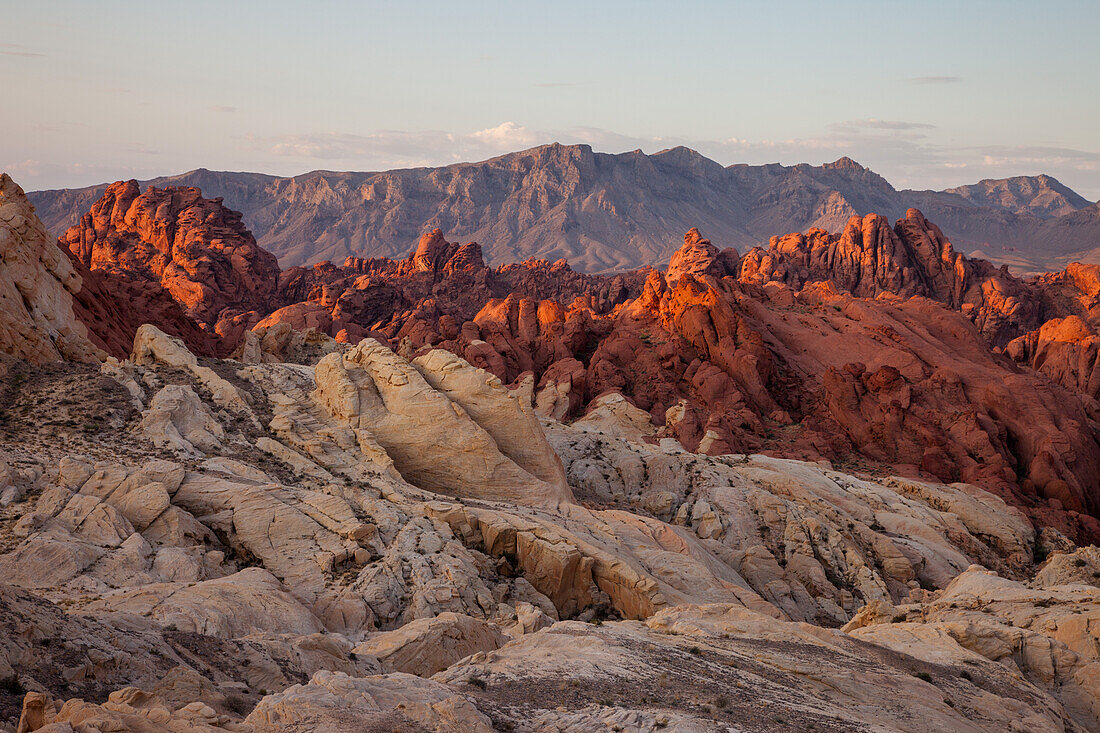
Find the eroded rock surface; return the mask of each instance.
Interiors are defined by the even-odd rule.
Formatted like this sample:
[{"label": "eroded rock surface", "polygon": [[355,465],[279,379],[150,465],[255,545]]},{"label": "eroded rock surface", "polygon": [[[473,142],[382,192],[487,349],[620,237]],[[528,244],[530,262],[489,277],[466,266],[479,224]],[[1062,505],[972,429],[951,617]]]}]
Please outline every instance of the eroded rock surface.
[{"label": "eroded rock surface", "polygon": [[[847,466],[872,464],[880,471],[945,482],[964,481],[995,491],[1042,522],[1083,543],[1100,539],[1100,445],[1096,440],[1094,317],[1100,296],[1096,266],[1073,265],[1063,272],[1026,280],[956,252],[941,230],[913,208],[892,226],[882,215],[851,216],[836,235],[819,228],[778,238],[744,253],[716,248],[696,228],[688,232],[664,274],[644,269],[612,276],[583,275],[563,262],[534,261],[489,268],[478,244],[448,242],[439,228],[425,234],[406,259],[349,259],[282,271],[255,244],[235,213],[192,189],[139,189],[134,182],[114,184],[62,242],[94,284],[106,277],[144,283],[152,319],[201,355],[235,353],[248,362],[314,361],[326,335],[352,345],[368,337],[414,361],[433,349],[448,351],[513,386],[530,379],[536,410],[555,419],[601,421],[607,394],[620,393],[629,405],[649,415],[650,429],[638,422],[638,434],[674,438],[691,451],[710,454],[757,452]],[[91,297],[81,315],[115,356],[126,334],[102,333]],[[190,315],[194,328],[181,324],[177,313],[154,305],[153,284]],[[542,458],[535,474],[557,487],[551,496],[565,496],[557,470]],[[837,172],[855,172],[859,166],[837,164]]]},{"label": "eroded rock surface", "polygon": [[64,358],[89,362],[97,357],[97,349],[89,340],[85,326],[74,316],[72,295],[81,289],[81,279],[62,252],[53,245],[47,232],[21,188],[5,173],[0,173],[0,352],[36,363]]},{"label": "eroded rock surface", "polygon": [[[227,264],[241,287],[186,303],[193,327],[219,344],[212,351],[151,324],[135,324],[128,358],[31,364],[15,345],[0,360],[0,725],[30,731],[558,730],[868,730],[1082,731],[1100,729],[1100,656],[1094,634],[1100,611],[1100,555],[1094,545],[1098,459],[1088,364],[1095,327],[1085,309],[1100,287],[1086,268],[1027,284],[967,262],[915,211],[892,228],[874,217],[855,221],[838,237],[813,232],[740,257],[691,231],[669,270],[601,279],[542,262],[488,270],[476,245],[454,245],[433,231],[406,260],[359,261],[284,274],[276,291],[256,286],[236,221],[193,191],[154,192],[140,205],[123,186],[103,234],[79,239],[139,257],[114,275],[155,283],[182,309],[191,277]],[[994,351],[989,343],[1035,325],[1056,304],[1061,316]],[[262,319],[265,293],[293,293],[292,303]],[[31,338],[56,343],[49,323],[31,321]],[[166,282],[166,252],[191,262]],[[1025,297],[1036,288],[1050,296],[1034,310]],[[210,358],[233,343],[235,359]],[[124,338],[96,332],[114,350]]]},{"label": "eroded rock surface", "polygon": [[[431,730],[648,730],[793,729],[827,719],[834,728],[903,730],[913,718],[944,729],[1088,730],[1097,726],[1096,652],[1089,632],[1100,560],[1048,528],[1037,534],[1024,512],[974,485],[846,474],[822,463],[750,455],[703,456],[640,429],[638,409],[610,392],[593,418],[574,426],[534,417],[531,382],[510,392],[493,376],[444,351],[427,351],[409,360],[368,339],[353,347],[284,333],[245,362],[197,358],[179,341],[146,325],[131,360],[103,366],[119,411],[87,441],[65,441],[12,424],[34,416],[3,409],[11,442],[3,461],[20,494],[0,515],[0,623],[13,631],[0,644],[0,678],[13,675],[27,695],[0,691],[0,712],[13,727],[21,715],[30,729],[250,731],[410,726]],[[63,365],[20,387],[47,407],[74,394],[49,388],[69,368]],[[1056,551],[1037,574],[1035,546]],[[67,405],[75,412],[102,409],[99,399]],[[304,363],[274,360],[286,350]]]}]

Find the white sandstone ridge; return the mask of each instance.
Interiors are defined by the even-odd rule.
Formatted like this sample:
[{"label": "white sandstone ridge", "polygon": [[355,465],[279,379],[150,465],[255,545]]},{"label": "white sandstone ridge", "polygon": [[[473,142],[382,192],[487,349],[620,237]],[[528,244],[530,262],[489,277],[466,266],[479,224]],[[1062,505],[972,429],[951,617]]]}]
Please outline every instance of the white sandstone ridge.
[{"label": "white sandstone ridge", "polygon": [[[1100,661],[1092,629],[1100,622],[1100,555],[1045,530],[1040,539],[1019,512],[976,486],[854,477],[817,464],[758,456],[690,454],[671,441],[652,445],[635,409],[621,397],[608,396],[577,426],[534,417],[530,387],[509,391],[493,376],[444,351],[429,351],[407,360],[370,339],[352,347],[278,326],[249,333],[236,360],[199,359],[153,326],[140,328],[130,361],[106,361],[99,373],[129,417],[83,443],[27,429],[13,431],[0,471],[16,499],[0,515],[0,677],[15,676],[26,690],[24,730],[268,731],[409,729],[434,731],[749,730],[809,729],[1082,731],[1100,728]],[[82,397],[34,383],[31,398],[43,414]],[[1031,550],[1038,543],[1062,549],[1037,574]]]},{"label": "white sandstone ridge", "polygon": [[97,357],[98,350],[89,340],[84,325],[74,316],[72,294],[80,290],[82,280],[39,220],[21,188],[5,173],[0,173],[0,352],[36,363],[65,359],[89,362]]},{"label": "white sandstone ridge", "polygon": [[561,462],[547,442],[529,404],[526,411],[495,375],[474,368],[449,352],[436,350],[409,362],[373,339],[365,339],[345,354],[328,354],[315,365],[316,398],[334,418],[368,441],[380,445],[406,481],[444,495],[498,500],[521,504],[551,504],[573,501]]}]

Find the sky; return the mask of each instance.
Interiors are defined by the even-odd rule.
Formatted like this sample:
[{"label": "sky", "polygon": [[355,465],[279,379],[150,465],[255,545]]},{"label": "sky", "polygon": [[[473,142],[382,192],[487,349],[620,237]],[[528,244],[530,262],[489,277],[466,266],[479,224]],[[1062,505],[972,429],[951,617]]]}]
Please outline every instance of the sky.
[{"label": "sky", "polygon": [[474,1],[425,2],[249,1],[0,0],[0,165],[28,190],[80,186],[125,178],[144,178],[204,168],[290,175],[315,170],[377,170],[478,160],[548,142],[587,143],[600,152],[647,151],[685,144],[723,164],[825,162],[847,155],[883,175],[898,188],[942,188],[992,177],[1049,173],[1091,200],[1100,199],[1100,6],[1096,0],[822,1]]}]

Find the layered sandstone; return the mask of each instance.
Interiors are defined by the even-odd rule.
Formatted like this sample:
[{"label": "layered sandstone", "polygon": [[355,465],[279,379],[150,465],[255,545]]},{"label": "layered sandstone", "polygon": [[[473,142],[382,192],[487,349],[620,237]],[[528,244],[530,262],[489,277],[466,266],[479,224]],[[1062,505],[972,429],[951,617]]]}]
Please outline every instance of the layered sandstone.
[{"label": "layered sandstone", "polygon": [[0,352],[37,363],[59,359],[90,360],[95,358],[97,349],[89,340],[85,327],[74,314],[73,296],[81,290],[81,279],[64,255],[53,244],[22,190],[7,174],[0,174]]},{"label": "layered sandstone", "polygon": [[[977,485],[849,475],[819,463],[752,455],[699,456],[666,439],[655,444],[626,398],[599,400],[600,416],[574,425],[531,419],[532,385],[509,392],[496,378],[447,352],[431,350],[409,360],[368,339],[354,346],[280,336],[249,363],[198,359],[177,340],[145,325],[131,359],[104,364],[105,395],[83,397],[64,386],[90,366],[64,365],[33,375],[1,409],[6,439],[4,480],[19,487],[19,498],[0,514],[0,624],[15,631],[0,639],[0,677],[15,675],[26,697],[0,690],[0,714],[33,730],[267,731],[402,726],[436,731],[529,730],[780,728],[820,723],[902,730],[913,720],[948,729],[1002,730],[1021,720],[1029,730],[1086,730],[1097,726],[1100,695],[1088,623],[1100,601],[1093,574],[1100,558],[1047,528],[1037,533],[1023,513]],[[41,431],[24,403],[43,413],[65,409],[85,424],[109,407],[112,417],[90,430]],[[280,348],[303,363],[274,360]],[[1039,568],[1035,548],[1053,555]]]},{"label": "layered sandstone", "polygon": [[[719,250],[693,228],[663,274],[644,270],[611,277],[577,274],[566,264],[533,260],[493,269],[485,265],[479,245],[448,242],[438,228],[424,235],[406,259],[355,259],[280,272],[240,229],[238,216],[189,189],[137,192],[135,184],[115,184],[65,241],[79,267],[91,264],[90,277],[146,283],[146,303],[174,302],[218,317],[190,328],[172,308],[152,308],[152,320],[200,354],[236,352],[246,361],[287,360],[290,334],[303,331],[353,344],[368,337],[411,358],[435,348],[450,352],[511,385],[529,379],[535,407],[557,419],[575,419],[592,409],[597,423],[606,392],[621,393],[629,407],[649,415],[650,427],[638,423],[638,434],[675,438],[690,450],[713,454],[746,451],[867,465],[927,479],[971,481],[996,492],[1077,538],[1097,536],[1095,483],[1100,473],[1100,448],[1090,434],[1092,353],[1087,341],[1050,340],[1056,318],[1074,318],[1090,330],[1099,296],[1093,269],[1077,265],[1059,274],[1026,281],[957,253],[939,228],[914,209],[892,226],[881,216],[852,217],[838,235],[818,229],[779,238],[740,257],[734,250]],[[200,261],[221,272],[209,287],[228,279],[227,298],[186,300]],[[1031,369],[1020,370],[996,353],[1000,347]],[[118,356],[124,335],[102,338]],[[1045,374],[1083,399],[1053,387],[1035,372]],[[107,319],[90,316],[94,331]],[[181,262],[168,268],[165,252]]]}]

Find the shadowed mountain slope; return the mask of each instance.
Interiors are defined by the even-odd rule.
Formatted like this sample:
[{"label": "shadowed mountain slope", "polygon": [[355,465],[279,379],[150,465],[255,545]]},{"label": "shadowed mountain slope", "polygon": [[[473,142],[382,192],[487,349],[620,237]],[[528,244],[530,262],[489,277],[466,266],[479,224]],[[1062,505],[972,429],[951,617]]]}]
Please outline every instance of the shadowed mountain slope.
[{"label": "shadowed mountain slope", "polygon": [[[850,216],[875,212],[896,219],[912,206],[926,212],[965,253],[981,247],[985,257],[1029,270],[1061,269],[1068,255],[1083,261],[1100,261],[1088,251],[1100,247],[1100,222],[1087,201],[1049,176],[1019,177],[941,191],[897,191],[885,179],[848,158],[820,166],[740,165],[725,167],[683,146],[650,155],[637,151],[620,154],[596,153],[589,146],[550,144],[475,163],[380,172],[316,171],[292,177],[200,170],[141,183],[201,188],[207,196],[223,198],[227,206],[240,212],[259,244],[276,255],[284,267],[348,257],[402,256],[423,232],[437,227],[460,240],[486,242],[486,258],[492,265],[535,257],[552,260],[564,258],[580,271],[598,272],[664,264],[675,248],[670,242],[695,225],[721,245],[745,249],[779,232],[841,228]],[[30,194],[45,224],[56,234],[75,223],[107,189],[105,185]]]}]

